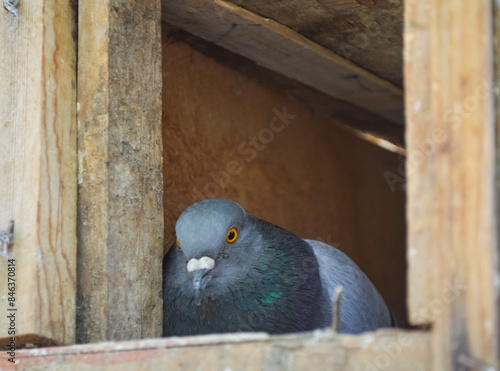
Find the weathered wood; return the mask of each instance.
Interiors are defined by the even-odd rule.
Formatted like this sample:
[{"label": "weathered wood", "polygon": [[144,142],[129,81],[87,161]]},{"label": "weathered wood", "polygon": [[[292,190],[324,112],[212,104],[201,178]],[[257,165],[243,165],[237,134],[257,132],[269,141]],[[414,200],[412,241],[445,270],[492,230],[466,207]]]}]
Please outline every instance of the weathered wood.
[{"label": "weathered wood", "polygon": [[[76,37],[75,15],[72,1],[35,0],[20,3],[20,19],[16,28],[12,29],[12,18],[8,18],[4,9],[0,8],[0,221],[0,229],[6,229],[11,219],[15,221],[13,248],[0,258],[0,344],[8,344],[10,322],[6,316],[15,312],[15,334],[17,347],[29,341],[39,344],[73,343],[75,334],[76,260]],[[15,308],[8,305],[8,264],[6,258],[15,260]],[[4,351],[1,359],[2,367],[8,363]],[[8,308],[18,310],[8,313]]]},{"label": "weathered wood", "polygon": [[[500,212],[500,189],[500,3],[494,0],[493,5],[494,39],[494,85],[495,113],[496,144],[496,181],[497,203],[497,221],[496,228],[497,232],[496,236],[497,240],[496,244],[497,280],[500,281]],[[497,309],[495,321],[493,325],[496,329],[500,329],[500,287],[497,286],[494,298],[497,301],[495,305]],[[498,364],[500,364],[500,333],[497,333],[497,354]]]},{"label": "weathered wood", "polygon": [[210,57],[245,75],[255,81],[285,95],[293,97],[311,108],[318,116],[327,116],[336,123],[358,134],[365,133],[390,142],[400,147],[404,147],[404,126],[398,124],[355,106],[329,96],[287,77],[258,65],[253,61],[240,55],[236,54],[178,28],[162,23],[164,33],[173,39],[186,43]]},{"label": "weathered wood", "polygon": [[[433,370],[459,369],[458,359],[462,355],[470,356],[483,363],[498,367],[497,351],[498,323],[495,301],[498,278],[495,201],[495,146],[492,83],[492,42],[491,1],[439,0],[430,2],[429,66],[431,86],[431,118],[424,132],[419,132],[418,121],[408,122],[414,135],[408,135],[408,176],[412,190],[423,189],[419,197],[422,203],[418,216],[415,208],[410,209],[409,227],[418,237],[418,244],[431,244],[432,258],[427,264],[422,262],[421,275],[432,269],[432,293],[423,293],[432,298],[425,309],[433,323]],[[425,252],[428,246],[417,246],[416,238],[410,247]],[[410,43],[409,47],[417,47],[417,43]],[[425,215],[434,216],[425,220]]]},{"label": "weathered wood", "polygon": [[403,95],[401,89],[365,70],[327,49],[313,42],[290,29],[270,19],[262,17],[233,4],[218,0],[198,0],[168,1],[164,0],[162,11],[165,22],[184,29],[215,44],[251,59],[263,66],[307,85],[324,93],[375,113],[400,124],[404,123],[403,112]]},{"label": "weathered wood", "polygon": [[462,293],[437,315],[434,326],[435,368],[440,370],[456,369],[456,358],[459,353],[466,353],[484,363],[498,366],[496,348],[498,333],[495,305],[495,288],[497,284],[495,193],[495,150],[492,83],[492,4],[490,0],[466,1],[440,1],[432,2],[431,19],[431,38],[432,125],[444,133],[444,141],[438,145],[435,173],[436,188],[435,211],[440,217],[441,232],[436,240],[434,261],[435,277],[434,287],[440,292],[448,281],[459,287],[464,284]]},{"label": "weathered wood", "polygon": [[161,111],[161,39],[160,0],[123,2],[111,0],[107,1],[79,1],[78,112],[79,199],[78,210],[78,281],[77,342],[91,342],[112,339],[133,339],[162,336],[161,263],[163,246]]},{"label": "weathered wood", "polygon": [[391,370],[395,371],[430,370],[430,337],[428,333],[397,331],[381,331],[374,333],[367,333],[360,336],[321,334],[292,335],[272,337],[262,333],[233,334],[147,340],[139,342],[125,342],[27,350],[19,352],[20,358],[17,368],[27,370],[56,369],[62,371],[76,370],[109,371],[113,370],[126,371],[138,371],[156,369],[173,370],[189,370],[193,369],[214,370],[261,370],[265,371],[284,370],[302,371],[317,370],[349,371],[366,370]]},{"label": "weathered wood", "polygon": [[403,42],[402,38],[403,20],[403,0],[298,0],[278,1],[256,0],[227,0],[264,17],[272,19],[290,28],[309,39],[333,51],[344,58],[389,81],[398,86],[402,86]]},{"label": "weathered wood", "polygon": [[401,172],[393,175],[396,180],[398,176],[403,177],[408,173],[409,179],[407,186],[407,216],[409,221],[407,254],[408,270],[408,307],[410,322],[416,325],[422,325],[433,321],[427,308],[433,297],[433,269],[422,269],[432,263],[433,242],[440,233],[438,219],[439,215],[434,212],[435,195],[428,191],[434,184],[434,178],[428,175],[432,172],[433,161],[428,160],[424,161],[418,157],[432,156],[436,148],[433,125],[429,125],[431,109],[430,58],[429,18],[430,6],[430,0],[408,1],[405,7],[405,84],[407,88],[405,92],[406,102],[406,140],[407,144],[406,173],[401,166]]}]

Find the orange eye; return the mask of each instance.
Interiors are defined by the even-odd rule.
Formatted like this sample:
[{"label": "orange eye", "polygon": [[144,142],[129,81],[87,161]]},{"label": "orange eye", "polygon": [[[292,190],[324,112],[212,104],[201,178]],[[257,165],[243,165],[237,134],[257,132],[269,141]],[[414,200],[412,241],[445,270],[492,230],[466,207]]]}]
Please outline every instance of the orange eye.
[{"label": "orange eye", "polygon": [[181,246],[177,238],[176,239],[176,244],[179,249],[181,249]]},{"label": "orange eye", "polygon": [[228,243],[232,243],[236,240],[237,236],[237,231],[234,227],[229,230],[227,235],[226,240]]}]

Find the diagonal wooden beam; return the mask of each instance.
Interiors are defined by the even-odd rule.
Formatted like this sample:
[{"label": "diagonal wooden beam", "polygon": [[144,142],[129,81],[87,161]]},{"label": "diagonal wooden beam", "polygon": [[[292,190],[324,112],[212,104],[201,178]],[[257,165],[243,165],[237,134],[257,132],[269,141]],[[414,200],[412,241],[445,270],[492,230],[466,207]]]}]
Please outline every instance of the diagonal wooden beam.
[{"label": "diagonal wooden beam", "polygon": [[163,21],[185,30],[233,52],[244,56],[271,70],[278,72],[333,97],[370,111],[399,124],[404,124],[403,106],[403,93],[401,89],[341,57],[333,52],[313,42],[287,27],[272,20],[260,16],[231,3],[220,0],[182,0],[171,1],[163,0],[162,17]]}]

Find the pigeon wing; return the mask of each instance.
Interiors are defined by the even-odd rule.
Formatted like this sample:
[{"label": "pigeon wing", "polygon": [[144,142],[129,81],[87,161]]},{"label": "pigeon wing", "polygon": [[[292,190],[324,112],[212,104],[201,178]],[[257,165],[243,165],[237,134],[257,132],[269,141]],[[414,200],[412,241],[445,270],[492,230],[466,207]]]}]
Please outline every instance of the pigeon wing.
[{"label": "pigeon wing", "polygon": [[343,286],[341,302],[339,332],[346,333],[359,333],[383,327],[394,327],[395,323],[394,319],[384,300],[369,279],[355,263],[345,254],[339,250],[323,242],[304,239],[312,248],[318,261],[323,293],[323,302],[326,321],[323,327],[331,326],[332,310],[332,297],[337,286]]}]

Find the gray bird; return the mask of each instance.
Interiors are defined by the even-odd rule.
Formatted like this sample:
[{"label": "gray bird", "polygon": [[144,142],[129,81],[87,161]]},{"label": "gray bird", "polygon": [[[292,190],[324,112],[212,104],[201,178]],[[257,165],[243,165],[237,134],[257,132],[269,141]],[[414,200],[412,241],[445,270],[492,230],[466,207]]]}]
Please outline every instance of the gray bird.
[{"label": "gray bird", "polygon": [[176,223],[176,243],[163,259],[163,284],[164,336],[177,336],[216,333],[258,331],[274,334],[299,332],[328,327],[332,322],[332,297],[336,286],[343,286],[340,314],[339,333],[357,333],[395,326],[395,321],[384,300],[367,277],[355,263],[342,252],[331,246],[321,242],[303,239],[284,229],[248,214],[238,203],[225,199],[210,199],[196,203],[185,210]]}]

